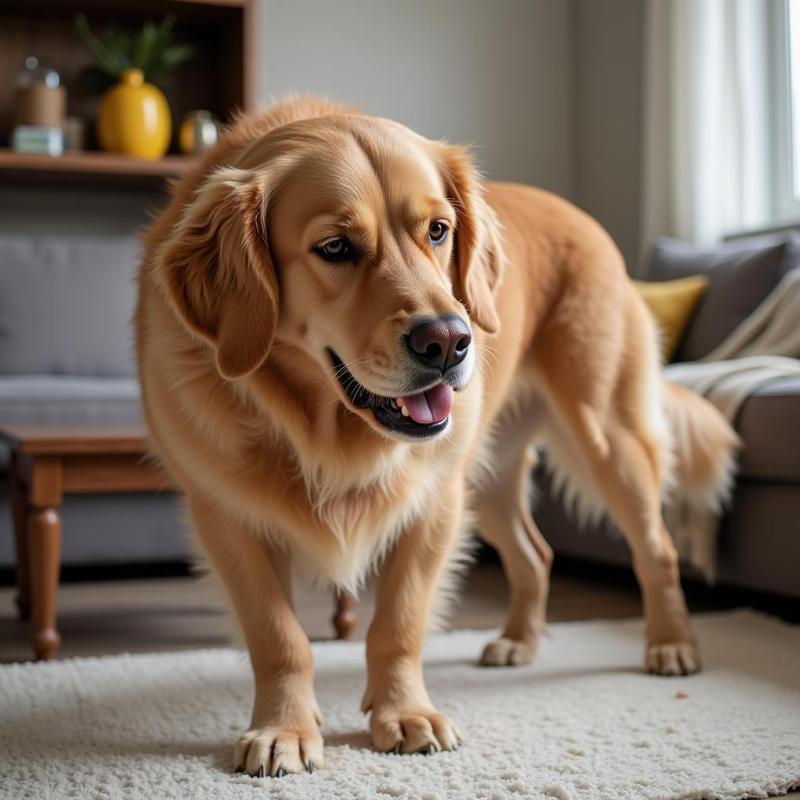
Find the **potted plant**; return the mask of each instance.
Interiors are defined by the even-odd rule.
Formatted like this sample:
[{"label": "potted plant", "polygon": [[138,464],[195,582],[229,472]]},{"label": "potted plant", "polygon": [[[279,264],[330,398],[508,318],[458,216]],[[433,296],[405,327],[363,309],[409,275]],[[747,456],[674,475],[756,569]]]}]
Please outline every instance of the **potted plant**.
[{"label": "potted plant", "polygon": [[98,141],[103,150],[149,159],[160,159],[169,147],[172,125],[170,112],[166,99],[157,85],[163,86],[172,71],[194,54],[193,46],[175,41],[174,34],[175,15],[169,14],[159,23],[147,21],[137,36],[131,36],[117,25],[111,25],[98,35],[94,34],[85,15],[79,13],[75,20],[76,31],[94,59],[94,64],[84,73],[90,85],[104,92],[100,105],[97,124]]}]

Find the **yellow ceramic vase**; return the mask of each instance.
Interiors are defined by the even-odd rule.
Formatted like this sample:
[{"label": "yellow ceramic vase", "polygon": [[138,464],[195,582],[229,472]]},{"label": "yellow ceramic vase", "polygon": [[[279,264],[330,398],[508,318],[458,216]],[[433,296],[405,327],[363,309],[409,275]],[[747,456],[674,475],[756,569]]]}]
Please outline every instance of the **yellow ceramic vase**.
[{"label": "yellow ceramic vase", "polygon": [[107,91],[102,97],[98,114],[97,129],[99,144],[103,150],[156,161],[165,155],[169,145],[172,125],[170,110],[163,93],[153,85],[144,82],[144,75],[140,69],[127,69],[121,74],[119,83]]}]

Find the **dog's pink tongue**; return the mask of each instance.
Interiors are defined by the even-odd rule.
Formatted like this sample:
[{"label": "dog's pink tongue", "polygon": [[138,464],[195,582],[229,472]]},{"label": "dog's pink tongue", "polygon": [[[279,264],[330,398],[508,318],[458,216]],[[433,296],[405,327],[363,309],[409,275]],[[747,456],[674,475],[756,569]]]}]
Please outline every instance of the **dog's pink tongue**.
[{"label": "dog's pink tongue", "polygon": [[412,395],[404,396],[400,399],[409,412],[409,416],[416,422],[422,424],[429,424],[438,423],[447,418],[453,407],[453,388],[446,384],[439,384],[431,389]]}]

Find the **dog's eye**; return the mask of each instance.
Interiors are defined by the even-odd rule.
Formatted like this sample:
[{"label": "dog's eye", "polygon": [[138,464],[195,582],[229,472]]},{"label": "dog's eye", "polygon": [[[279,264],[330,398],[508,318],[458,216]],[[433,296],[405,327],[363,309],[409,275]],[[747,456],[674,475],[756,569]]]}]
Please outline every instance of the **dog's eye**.
[{"label": "dog's eye", "polygon": [[429,228],[429,239],[432,245],[438,245],[442,243],[446,240],[448,232],[448,227],[443,221],[434,221]]},{"label": "dog's eye", "polygon": [[355,259],[355,251],[351,243],[344,237],[336,237],[330,239],[314,248],[315,253],[325,260],[332,263],[338,263]]}]

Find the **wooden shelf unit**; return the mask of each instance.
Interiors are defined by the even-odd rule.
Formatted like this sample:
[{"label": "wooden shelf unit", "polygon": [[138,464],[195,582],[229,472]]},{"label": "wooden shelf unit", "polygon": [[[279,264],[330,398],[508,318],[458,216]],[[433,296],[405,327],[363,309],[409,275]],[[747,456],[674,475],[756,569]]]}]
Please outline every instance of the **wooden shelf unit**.
[{"label": "wooden shelf unit", "polygon": [[130,31],[137,31],[145,20],[160,20],[167,12],[176,14],[175,37],[196,47],[195,56],[179,68],[168,86],[163,87],[173,116],[173,136],[169,154],[161,161],[151,162],[88,150],[55,158],[17,153],[0,147],[0,184],[64,185],[126,189],[155,188],[165,185],[165,180],[183,175],[193,160],[177,153],[177,129],[185,112],[196,109],[207,109],[223,122],[229,122],[238,111],[255,107],[256,61],[255,0],[83,0],[78,4],[55,0],[0,0],[0,74],[6,77],[0,84],[0,146],[8,145],[13,124],[14,78],[28,55],[36,55],[59,71],[67,91],[67,113],[86,120],[89,143],[94,140],[94,125],[99,97],[88,92],[81,79],[81,72],[92,60],[74,30],[74,15],[79,10],[86,14],[95,32],[113,22]]}]

